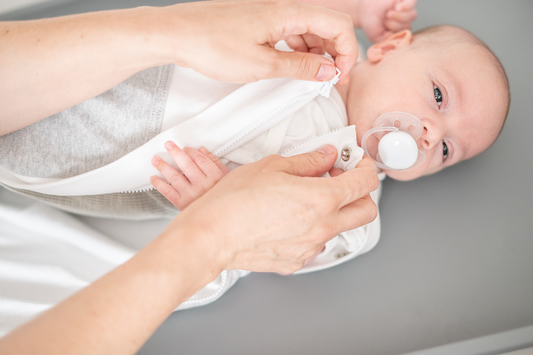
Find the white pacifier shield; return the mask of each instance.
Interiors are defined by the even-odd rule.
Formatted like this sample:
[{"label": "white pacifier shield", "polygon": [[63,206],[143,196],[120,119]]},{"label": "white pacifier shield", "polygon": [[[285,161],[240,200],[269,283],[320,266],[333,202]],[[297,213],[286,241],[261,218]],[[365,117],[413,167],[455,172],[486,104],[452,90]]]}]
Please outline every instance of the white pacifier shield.
[{"label": "white pacifier shield", "polygon": [[383,136],[379,142],[378,149],[379,156],[384,165],[390,168],[400,170],[409,168],[417,161],[418,155],[418,148],[415,139],[409,134],[402,131],[391,132]]}]

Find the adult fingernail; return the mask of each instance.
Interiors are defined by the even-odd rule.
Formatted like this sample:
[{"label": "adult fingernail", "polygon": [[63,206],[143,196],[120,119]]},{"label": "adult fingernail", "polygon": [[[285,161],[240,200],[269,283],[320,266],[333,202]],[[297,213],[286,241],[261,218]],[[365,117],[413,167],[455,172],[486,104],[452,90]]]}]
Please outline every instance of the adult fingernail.
[{"label": "adult fingernail", "polygon": [[333,146],[329,145],[327,145],[323,147],[319,149],[318,148],[318,152],[320,152],[326,155],[336,154],[336,150]]},{"label": "adult fingernail", "polygon": [[157,166],[158,165],[160,161],[159,158],[155,157],[151,160],[151,163],[155,166]]},{"label": "adult fingernail", "polygon": [[333,65],[322,64],[316,77],[318,80],[325,81],[331,80],[335,75],[335,69]]},{"label": "adult fingernail", "polygon": [[165,148],[169,150],[173,148],[174,144],[173,142],[169,141],[168,140],[165,144]]}]

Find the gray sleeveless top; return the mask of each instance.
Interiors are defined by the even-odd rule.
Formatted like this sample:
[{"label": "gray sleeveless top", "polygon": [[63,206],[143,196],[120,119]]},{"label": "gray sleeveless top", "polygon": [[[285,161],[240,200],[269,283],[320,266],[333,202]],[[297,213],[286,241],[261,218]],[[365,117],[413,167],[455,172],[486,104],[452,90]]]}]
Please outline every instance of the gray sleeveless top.
[{"label": "gray sleeveless top", "polygon": [[[67,178],[99,168],[115,161],[147,142],[160,132],[174,65],[166,65],[145,70],[98,96],[20,130],[0,137],[0,164],[11,171],[20,175],[36,177]],[[175,216],[179,211],[156,190],[139,193],[119,193],[90,196],[52,196],[19,189],[14,189],[4,185],[8,189],[39,200],[69,212],[99,217],[131,219],[145,219]]]}]

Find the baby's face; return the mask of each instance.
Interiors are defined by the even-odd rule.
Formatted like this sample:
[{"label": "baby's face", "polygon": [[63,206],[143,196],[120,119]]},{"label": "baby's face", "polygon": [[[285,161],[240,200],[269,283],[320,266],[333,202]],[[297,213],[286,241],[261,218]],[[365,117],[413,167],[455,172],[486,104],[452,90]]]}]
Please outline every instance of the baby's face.
[{"label": "baby's face", "polygon": [[423,48],[412,43],[409,32],[409,38],[401,38],[404,43],[398,41],[377,49],[371,47],[368,54],[369,60],[358,65],[352,70],[347,100],[348,115],[350,124],[355,124],[359,144],[364,133],[373,127],[374,121],[382,114],[393,111],[402,111],[410,113],[418,117],[424,125],[424,132],[422,138],[418,140],[419,149],[425,153],[426,159],[422,165],[410,171],[385,170],[388,176],[400,180],[410,180],[425,175],[432,174],[461,161],[473,157],[486,149],[496,138],[503,123],[507,104],[506,93],[496,66],[490,61],[488,52],[483,47],[460,44],[453,46],[445,51]]}]

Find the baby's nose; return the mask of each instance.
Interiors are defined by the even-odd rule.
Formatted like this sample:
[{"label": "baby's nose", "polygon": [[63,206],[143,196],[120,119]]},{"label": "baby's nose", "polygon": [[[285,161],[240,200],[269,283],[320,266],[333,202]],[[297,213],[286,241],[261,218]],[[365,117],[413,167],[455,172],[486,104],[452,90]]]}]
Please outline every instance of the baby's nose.
[{"label": "baby's nose", "polygon": [[430,149],[440,142],[440,138],[438,136],[437,132],[428,132],[428,128],[424,126],[424,129],[421,140],[421,144],[424,149]]}]

